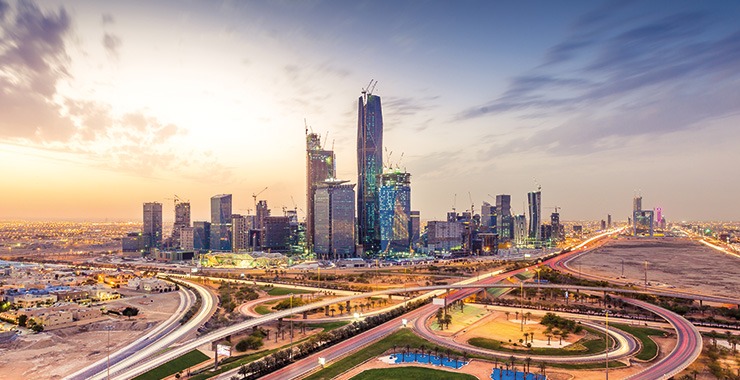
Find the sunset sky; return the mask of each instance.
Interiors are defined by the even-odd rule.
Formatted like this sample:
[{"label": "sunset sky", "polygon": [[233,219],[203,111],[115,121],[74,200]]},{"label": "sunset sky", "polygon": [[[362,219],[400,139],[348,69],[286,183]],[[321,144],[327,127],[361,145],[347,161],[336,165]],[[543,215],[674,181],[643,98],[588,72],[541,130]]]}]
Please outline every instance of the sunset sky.
[{"label": "sunset sky", "polygon": [[634,193],[642,193],[644,208],[661,207],[668,220],[740,220],[740,170],[740,1],[270,1],[0,1],[0,219],[141,220],[143,201],[164,202],[165,221],[173,219],[172,194],[192,202],[193,220],[207,220],[211,195],[233,193],[235,214],[253,208],[251,194],[268,187],[259,198],[267,200],[275,215],[284,207],[305,209],[305,122],[336,150],[339,177],[356,183],[357,97],[372,78],[379,81],[373,92],[382,98],[385,127],[384,141],[393,162],[412,174],[412,208],[420,210],[423,220],[439,219],[455,204],[458,210],[470,208],[469,192],[477,211],[489,195],[511,194],[514,212],[521,212],[526,193],[542,185],[544,213],[558,205],[563,220],[628,218]]}]

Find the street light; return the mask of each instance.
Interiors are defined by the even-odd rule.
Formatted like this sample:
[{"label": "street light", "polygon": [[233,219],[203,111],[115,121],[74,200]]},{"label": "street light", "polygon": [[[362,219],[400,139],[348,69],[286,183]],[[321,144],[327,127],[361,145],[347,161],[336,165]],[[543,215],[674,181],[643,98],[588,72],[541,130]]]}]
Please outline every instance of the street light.
[{"label": "street light", "polygon": [[107,334],[107,378],[110,379],[110,331],[112,327],[113,326],[110,325],[106,326]]},{"label": "street light", "polygon": [[290,293],[290,308],[291,312],[290,319],[290,359],[292,359],[293,349],[293,305],[292,301],[293,297],[293,293]]},{"label": "street light", "polygon": [[608,314],[608,310],[606,310],[605,317],[606,328],[605,333],[605,346],[606,350],[605,354],[606,362],[606,380],[608,380],[609,366],[609,360],[608,355],[610,347],[609,340],[609,335]]}]

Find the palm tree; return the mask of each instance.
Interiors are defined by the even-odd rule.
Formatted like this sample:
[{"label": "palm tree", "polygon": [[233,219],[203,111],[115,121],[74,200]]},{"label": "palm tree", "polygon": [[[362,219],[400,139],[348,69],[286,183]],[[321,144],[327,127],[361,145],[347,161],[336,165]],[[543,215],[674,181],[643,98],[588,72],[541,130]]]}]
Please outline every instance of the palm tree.
[{"label": "palm tree", "polygon": [[526,369],[527,374],[530,370],[530,366],[532,359],[530,357],[526,357],[525,359]]},{"label": "palm tree", "polygon": [[515,311],[515,320],[518,320],[519,318],[519,312],[517,311]]},{"label": "palm tree", "polygon": [[246,378],[246,376],[249,372],[249,371],[245,365],[241,365],[237,373],[243,377],[241,378]]},{"label": "palm tree", "polygon": [[339,304],[338,307],[338,309],[340,313],[340,315],[342,315],[344,311],[345,307],[343,304]]},{"label": "palm tree", "polygon": [[444,322],[446,325],[447,329],[449,329],[449,326],[452,320],[452,318],[451,314],[446,314],[444,317]]},{"label": "palm tree", "polygon": [[525,320],[525,324],[531,317],[532,313],[530,312],[526,312],[525,315],[526,319]]},{"label": "palm tree", "polygon": [[504,313],[508,322],[510,313],[509,311],[505,311]]},{"label": "palm tree", "polygon": [[335,311],[335,309],[332,305],[329,310],[331,314],[332,317],[334,317]]},{"label": "palm tree", "polygon": [[550,345],[552,334],[548,334],[550,333],[546,334],[546,336],[548,340],[547,344]]},{"label": "palm tree", "polygon": [[539,366],[540,372],[543,376],[545,376],[545,372],[546,364],[544,362],[540,362]]},{"label": "palm tree", "polygon": [[514,366],[515,358],[513,355],[509,357],[509,362],[510,360],[512,371],[514,368]]}]

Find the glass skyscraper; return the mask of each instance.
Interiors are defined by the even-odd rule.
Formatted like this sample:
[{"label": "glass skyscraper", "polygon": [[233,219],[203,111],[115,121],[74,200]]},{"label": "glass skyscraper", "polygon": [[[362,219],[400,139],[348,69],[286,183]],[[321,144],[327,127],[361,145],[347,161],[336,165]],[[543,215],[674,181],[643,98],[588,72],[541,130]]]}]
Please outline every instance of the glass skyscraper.
[{"label": "glass skyscraper", "polygon": [[363,247],[365,253],[376,253],[380,251],[379,200],[380,177],[382,173],[382,147],[383,123],[380,97],[364,90],[358,102],[358,137],[357,141],[358,165],[357,217],[358,225],[358,241]]},{"label": "glass skyscraper", "polygon": [[382,173],[379,195],[380,204],[379,215],[381,243],[380,249],[382,253],[397,252],[409,252],[411,235],[410,174],[403,172]]},{"label": "glass skyscraper", "polygon": [[542,223],[541,220],[541,191],[534,192],[528,192],[529,218],[529,238],[533,239],[536,241],[542,240],[541,228],[540,227]]},{"label": "glass skyscraper", "polygon": [[210,242],[210,249],[216,251],[232,251],[231,235],[232,213],[232,194],[222,194],[211,197],[211,219]]}]

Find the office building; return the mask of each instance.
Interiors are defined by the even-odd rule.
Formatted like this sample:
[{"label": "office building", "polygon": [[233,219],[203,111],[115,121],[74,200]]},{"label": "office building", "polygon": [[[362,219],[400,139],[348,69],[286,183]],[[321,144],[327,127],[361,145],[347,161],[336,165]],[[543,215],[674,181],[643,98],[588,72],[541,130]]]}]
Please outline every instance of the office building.
[{"label": "office building", "polygon": [[506,194],[496,195],[496,232],[498,235],[500,241],[508,241],[512,239],[514,234],[514,224],[511,212],[511,196]]},{"label": "office building", "polygon": [[336,169],[334,152],[330,150],[326,150],[322,148],[319,134],[306,132],[306,148],[307,166],[306,193],[307,197],[306,218],[306,228],[305,232],[307,248],[310,253],[313,249],[314,241],[314,227],[313,223],[314,207],[314,194],[317,187],[323,185],[326,180],[331,178],[335,178]]},{"label": "office building", "polygon": [[497,228],[497,206],[496,206],[484,201],[481,207],[481,218],[480,222],[481,230],[486,231],[490,231],[494,232]]},{"label": "office building", "polygon": [[206,251],[210,249],[210,239],[211,223],[206,221],[197,221],[193,223],[193,249]]},{"label": "office building", "polygon": [[194,251],[194,227],[181,227],[180,230],[178,246],[179,246],[180,250],[185,251]]},{"label": "office building", "polygon": [[122,252],[141,252],[145,250],[148,243],[148,239],[142,233],[136,232],[131,232],[122,238]]},{"label": "office building", "polygon": [[210,249],[213,251],[232,251],[232,246],[231,238],[232,232],[232,194],[221,194],[211,197],[211,220],[210,243]]},{"label": "office building", "polygon": [[551,225],[550,223],[551,228],[549,238],[553,240],[558,241],[564,239],[564,231],[563,226],[560,224],[559,213],[554,211],[551,215]]},{"label": "office building", "polygon": [[232,214],[232,252],[241,252],[249,249],[249,231],[251,227],[252,216],[248,216],[237,214]]},{"label": "office building", "polygon": [[537,191],[528,193],[529,227],[529,238],[538,241],[542,240],[541,229],[540,227],[542,223],[541,220],[541,191]]},{"label": "office building", "polygon": [[496,196],[496,207],[498,211],[498,215],[507,216],[511,216],[511,196],[504,194],[500,194]]},{"label": "office building", "polygon": [[383,122],[380,97],[374,95],[369,91],[363,91],[358,103],[358,128],[357,151],[358,157],[357,210],[358,232],[358,241],[365,253],[377,253],[380,249],[379,201],[379,182],[383,167],[382,158],[382,152]]},{"label": "office building", "polygon": [[144,237],[146,244],[146,249],[157,248],[162,248],[162,204],[157,202],[150,202],[148,203],[144,203],[143,208],[143,230],[142,234]]},{"label": "office building", "polygon": [[327,259],[334,259],[345,258],[354,256],[355,250],[355,199],[354,184],[349,184],[345,181],[330,179],[316,189],[314,198],[315,202],[314,224],[315,228],[314,249],[318,258]]},{"label": "office building", "polygon": [[607,217],[607,229],[611,229],[612,227],[612,218],[611,214],[608,214]]},{"label": "office building", "polygon": [[607,224],[605,220],[601,220],[600,223],[600,229],[601,231],[605,231],[607,226],[606,226]]},{"label": "office building", "polygon": [[190,227],[191,217],[190,202],[175,202],[175,221],[174,223],[171,237],[172,245],[179,248],[183,249],[180,243],[180,230],[183,228]]},{"label": "office building", "polygon": [[410,200],[411,196],[410,181],[410,174],[405,172],[397,171],[392,172],[381,174],[381,186],[379,192],[380,202],[379,206],[381,245],[380,249],[382,253],[401,252],[409,252],[411,244],[411,209]]},{"label": "office building", "polygon": [[633,229],[633,236],[654,236],[654,210],[639,210],[634,212],[633,217],[634,224]]},{"label": "office building", "polygon": [[287,216],[268,216],[263,219],[264,231],[262,245],[262,249],[273,251],[285,251],[289,248],[291,228],[290,223],[290,218]]},{"label": "office building", "polygon": [[642,197],[640,196],[635,196],[633,199],[633,213],[637,211],[643,210],[642,209]]},{"label": "office building", "polygon": [[465,228],[463,223],[456,220],[449,220],[450,215],[448,212],[448,220],[444,221],[429,221],[427,224],[427,246],[430,251],[449,251],[462,249],[463,241],[463,237],[465,232]]},{"label": "office building", "polygon": [[411,211],[411,245],[414,249],[419,246],[420,240],[420,228],[421,224],[420,219],[420,211]]},{"label": "office building", "polygon": [[526,245],[529,234],[527,226],[526,219],[525,215],[516,215],[513,217],[514,241],[517,246],[524,246]]}]

